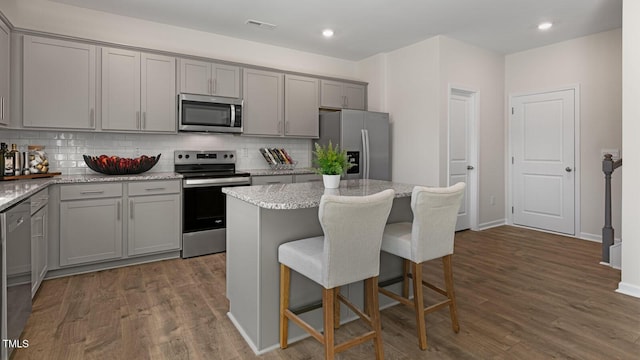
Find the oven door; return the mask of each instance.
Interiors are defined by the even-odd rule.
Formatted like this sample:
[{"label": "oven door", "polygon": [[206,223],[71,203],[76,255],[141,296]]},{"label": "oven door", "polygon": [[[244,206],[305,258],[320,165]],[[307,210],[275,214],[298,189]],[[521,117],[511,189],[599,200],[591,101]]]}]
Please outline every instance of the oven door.
[{"label": "oven door", "polygon": [[203,179],[186,179],[183,183],[183,233],[189,233],[199,231],[226,228],[225,214],[226,210],[226,196],[222,191],[222,187],[241,186],[245,186],[250,185],[250,177],[231,177],[229,178]]}]

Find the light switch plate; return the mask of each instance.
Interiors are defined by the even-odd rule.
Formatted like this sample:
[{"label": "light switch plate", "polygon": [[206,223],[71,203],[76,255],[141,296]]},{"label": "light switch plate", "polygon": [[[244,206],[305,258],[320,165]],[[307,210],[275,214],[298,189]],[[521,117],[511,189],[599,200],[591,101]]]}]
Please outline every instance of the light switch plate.
[{"label": "light switch plate", "polygon": [[607,154],[611,154],[612,156],[612,160],[614,160],[615,161],[620,159],[620,150],[618,149],[601,149],[601,155],[603,159],[604,157],[604,155]]}]

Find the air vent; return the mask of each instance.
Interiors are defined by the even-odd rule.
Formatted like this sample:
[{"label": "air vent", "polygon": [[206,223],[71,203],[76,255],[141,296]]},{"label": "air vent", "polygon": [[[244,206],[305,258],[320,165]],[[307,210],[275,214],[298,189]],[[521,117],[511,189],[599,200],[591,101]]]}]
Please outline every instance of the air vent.
[{"label": "air vent", "polygon": [[250,19],[245,22],[245,23],[252,26],[259,27],[264,29],[271,30],[275,29],[278,26],[273,24],[272,24],[256,20]]}]

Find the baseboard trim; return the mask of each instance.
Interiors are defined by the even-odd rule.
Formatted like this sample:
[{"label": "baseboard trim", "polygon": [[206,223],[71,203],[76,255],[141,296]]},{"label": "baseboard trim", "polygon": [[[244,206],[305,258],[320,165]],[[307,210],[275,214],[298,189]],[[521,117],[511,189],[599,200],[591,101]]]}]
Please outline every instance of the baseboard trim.
[{"label": "baseboard trim", "polygon": [[501,219],[493,221],[492,221],[480,224],[479,224],[477,229],[478,231],[485,230],[496,227],[506,225],[506,219]]},{"label": "baseboard trim", "polygon": [[618,285],[618,289],[615,290],[616,292],[630,296],[638,298],[640,298],[640,286],[634,285],[628,283],[620,282]]},{"label": "baseboard trim", "polygon": [[[577,237],[581,239],[601,243],[602,241],[602,236],[599,234],[594,234],[582,232]],[[617,243],[621,242],[621,238],[617,237],[615,238],[614,239],[614,244]]]},{"label": "baseboard trim", "polygon": [[261,351],[259,351],[257,347],[253,342],[252,340],[239,323],[235,318],[231,312],[227,312],[227,316],[233,324],[245,341],[256,355],[261,355],[269,351],[274,350],[272,349],[265,349]]}]

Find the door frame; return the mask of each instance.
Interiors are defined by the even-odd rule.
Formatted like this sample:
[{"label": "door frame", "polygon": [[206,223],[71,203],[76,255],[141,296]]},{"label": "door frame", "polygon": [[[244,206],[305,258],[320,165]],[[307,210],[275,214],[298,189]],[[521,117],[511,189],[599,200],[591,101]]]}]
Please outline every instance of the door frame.
[{"label": "door frame", "polygon": [[[507,221],[507,225],[526,227],[519,225],[514,225],[513,220],[513,214],[511,210],[513,203],[513,183],[514,179],[513,168],[511,161],[513,154],[513,149],[512,126],[511,127],[512,116],[513,98],[516,97],[534,95],[569,90],[574,90],[574,194],[574,232],[573,237],[579,238],[581,233],[581,213],[580,209],[581,201],[580,193],[581,175],[580,131],[580,98],[580,83],[552,88],[548,88],[535,91],[519,92],[514,92],[509,94],[508,105],[506,112],[506,117],[507,145],[508,147],[505,161],[506,165],[507,189],[505,209]],[[544,232],[556,233],[557,232],[541,229],[535,229]],[[567,236],[564,232],[562,235]]]},{"label": "door frame", "polygon": [[478,126],[480,103],[480,92],[470,87],[456,84],[448,84],[447,99],[447,162],[446,166],[447,172],[447,186],[451,186],[450,181],[451,131],[450,106],[451,96],[455,93],[465,96],[470,96],[472,103],[472,110],[470,115],[468,132],[469,136],[469,163],[473,164],[475,170],[468,173],[469,202],[470,230],[479,230],[478,224],[479,214],[479,194],[478,183],[480,167],[479,164],[479,149]]}]

